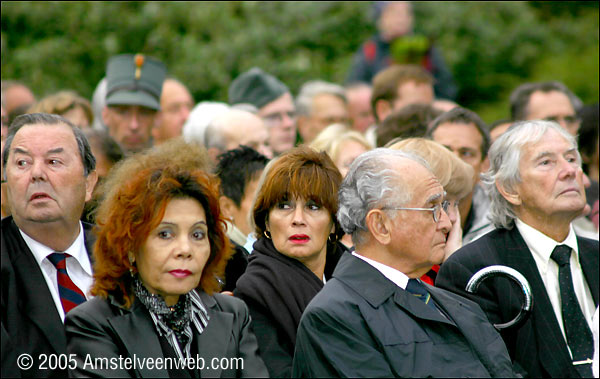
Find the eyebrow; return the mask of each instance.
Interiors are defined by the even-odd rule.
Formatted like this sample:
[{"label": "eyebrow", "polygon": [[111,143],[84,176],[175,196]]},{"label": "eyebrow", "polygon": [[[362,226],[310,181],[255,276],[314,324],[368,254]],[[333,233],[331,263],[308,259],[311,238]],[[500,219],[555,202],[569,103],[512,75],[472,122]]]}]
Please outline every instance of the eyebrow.
[{"label": "eyebrow", "polygon": [[[178,226],[177,225],[177,224],[173,222],[167,221],[163,221],[159,224],[162,225]],[[202,224],[206,226],[207,226],[207,223],[204,221],[199,221],[193,224],[193,226],[196,226],[198,224]]]},{"label": "eyebrow", "polygon": [[[534,159],[534,161],[538,160],[544,157],[557,155],[556,154],[555,152],[546,151],[539,153]],[[573,148],[571,148],[563,153],[562,155],[567,154],[571,154],[575,153],[577,149]]]},{"label": "eyebrow", "polygon": [[[28,151],[18,147],[16,147],[12,150],[15,154],[20,153],[18,154],[32,155]],[[51,154],[55,154],[64,152],[64,148],[60,147],[58,148],[52,149],[47,151],[46,154],[47,155]]]},{"label": "eyebrow", "polygon": [[432,203],[436,200],[442,197],[445,197],[446,195],[446,191],[442,192],[444,193],[438,193],[433,195],[428,198],[426,204]]}]

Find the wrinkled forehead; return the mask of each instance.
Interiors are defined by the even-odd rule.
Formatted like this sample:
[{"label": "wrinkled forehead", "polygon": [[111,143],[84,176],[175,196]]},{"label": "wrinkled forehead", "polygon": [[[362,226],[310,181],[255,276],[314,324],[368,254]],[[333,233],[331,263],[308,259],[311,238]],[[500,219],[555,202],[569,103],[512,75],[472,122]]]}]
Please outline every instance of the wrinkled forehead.
[{"label": "wrinkled forehead", "polygon": [[13,152],[16,147],[35,148],[43,149],[45,148],[52,149],[60,147],[66,150],[77,151],[77,142],[74,133],[68,125],[64,124],[29,124],[23,126],[15,133],[13,141],[11,145]]}]

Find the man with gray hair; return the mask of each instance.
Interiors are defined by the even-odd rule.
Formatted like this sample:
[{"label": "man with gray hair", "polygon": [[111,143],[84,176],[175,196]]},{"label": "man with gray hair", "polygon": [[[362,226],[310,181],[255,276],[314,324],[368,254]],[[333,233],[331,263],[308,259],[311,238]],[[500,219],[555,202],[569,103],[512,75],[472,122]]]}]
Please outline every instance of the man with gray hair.
[{"label": "man with gray hair", "polygon": [[537,120],[516,123],[495,141],[489,152],[490,168],[481,178],[491,196],[491,218],[497,229],[458,250],[441,266],[435,285],[467,297],[479,303],[492,323],[506,323],[520,312],[522,305],[522,291],[507,280],[495,279],[482,283],[477,294],[465,292],[465,286],[474,273],[487,266],[504,265],[519,271],[529,282],[534,300],[533,312],[522,325],[502,330],[501,334],[516,366],[523,375],[531,377],[591,377],[591,360],[594,349],[590,328],[594,312],[598,304],[599,279],[598,274],[598,242],[575,235],[572,221],[582,213],[586,204],[580,157],[574,137],[555,122]]},{"label": "man with gray hair", "polygon": [[349,125],[350,121],[347,105],[347,101],[344,88],[336,84],[318,80],[306,82],[301,88],[296,100],[297,121],[298,133],[303,142],[309,144],[323,129],[332,124],[339,123]]},{"label": "man with gray hair", "polygon": [[217,163],[217,156],[229,150],[234,149],[242,145],[250,147],[269,158],[272,158],[273,154],[268,144],[269,136],[268,130],[261,118],[256,115],[244,110],[233,108],[218,116],[209,123],[205,130],[204,143],[213,162]]},{"label": "man with gray hair", "polygon": [[[2,342],[2,376],[17,374],[24,377],[67,377],[67,367],[44,366],[43,357],[66,354],[67,345],[63,322],[68,311],[86,300],[93,281],[91,257],[93,242],[92,225],[80,222],[85,202],[90,200],[97,180],[94,156],[83,131],[61,116],[42,113],[20,115],[11,124],[2,156],[7,197],[12,215],[1,220],[2,293],[1,300]],[[30,360],[14,360],[18,356],[23,357],[28,355]]]},{"label": "man with gray hair", "polygon": [[421,282],[419,278],[435,264],[441,263],[451,223],[444,209],[447,205],[444,190],[423,159],[407,152],[379,148],[363,154],[354,161],[340,188],[338,218],[345,232],[351,234],[357,251],[341,257],[332,278],[310,303],[303,314],[298,330],[292,377],[513,377],[510,359],[502,340],[476,303]]}]

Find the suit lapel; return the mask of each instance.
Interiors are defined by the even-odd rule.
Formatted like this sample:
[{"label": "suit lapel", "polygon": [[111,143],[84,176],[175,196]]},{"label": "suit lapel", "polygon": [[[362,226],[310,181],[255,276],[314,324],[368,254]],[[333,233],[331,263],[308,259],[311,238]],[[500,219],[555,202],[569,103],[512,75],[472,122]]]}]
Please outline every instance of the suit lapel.
[{"label": "suit lapel", "polygon": [[[121,340],[132,359],[136,359],[152,357],[155,358],[164,356],[161,347],[157,332],[148,312],[140,301],[136,298],[130,312],[126,312],[123,316],[109,319],[108,321],[111,325]],[[160,370],[153,366],[151,370],[144,366],[137,364],[137,368],[141,377],[168,377],[168,372],[164,368]]]},{"label": "suit lapel", "polygon": [[33,255],[22,238],[13,220],[10,224],[9,236],[12,241],[6,241],[6,243],[18,283],[21,288],[18,292],[19,297],[17,306],[25,317],[30,318],[35,325],[37,325],[46,337],[53,349],[59,354],[66,352],[66,337],[63,324],[47,284],[43,276],[42,272]]},{"label": "suit lapel", "polygon": [[515,226],[510,232],[505,234],[509,240],[504,246],[513,246],[506,249],[506,264],[515,269],[525,276],[531,287],[534,298],[533,310],[529,321],[534,329],[539,351],[538,355],[542,365],[552,377],[559,377],[567,375],[560,367],[571,367],[571,362],[566,358],[570,357],[568,350],[546,290],[545,286],[529,249]]},{"label": "suit lapel", "polygon": [[[215,341],[219,341],[223,342],[223,336],[231,336],[233,327],[233,315],[220,310],[214,298],[201,291],[198,291],[201,297],[203,304],[207,307],[207,311],[210,318],[206,328],[197,338],[197,346],[200,357],[204,358],[206,365],[210,365],[210,360],[214,358],[221,358],[227,356],[227,348],[230,341],[225,341],[228,343],[215,343]],[[222,369],[206,370],[202,372],[202,377],[220,377]]]},{"label": "suit lapel", "polygon": [[598,247],[597,242],[595,245],[580,237],[577,238],[578,243],[580,264],[585,278],[592,295],[595,305],[598,306],[599,301],[598,297],[599,293],[599,281],[598,268],[599,264],[598,257]]},{"label": "suit lapel", "polygon": [[[443,315],[440,311],[436,311],[419,299],[410,293],[398,287],[394,295],[394,302],[399,306],[409,313],[418,318],[428,320],[454,325],[454,323]],[[438,303],[438,305],[446,311],[445,305],[441,302],[439,297],[435,296],[431,291],[432,298]]]}]

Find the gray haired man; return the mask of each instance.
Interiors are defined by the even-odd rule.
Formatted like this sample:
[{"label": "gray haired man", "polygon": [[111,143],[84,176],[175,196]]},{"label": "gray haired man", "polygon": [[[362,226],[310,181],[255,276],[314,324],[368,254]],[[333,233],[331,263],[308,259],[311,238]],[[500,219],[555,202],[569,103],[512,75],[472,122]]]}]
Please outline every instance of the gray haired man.
[{"label": "gray haired man", "polygon": [[360,155],[353,163],[340,188],[338,218],[345,232],[351,234],[357,251],[341,257],[332,278],[306,308],[298,328],[292,375],[296,377],[508,377],[513,375],[509,356],[501,339],[477,304],[444,290],[422,283],[418,278],[443,259],[446,239],[452,225],[445,211],[445,192],[424,161],[415,155],[390,149],[377,149]]},{"label": "gray haired man", "polygon": [[537,120],[516,123],[497,139],[489,151],[490,169],[483,176],[483,182],[491,196],[491,218],[497,229],[458,250],[442,265],[436,280],[436,285],[465,296],[479,303],[492,323],[503,323],[513,319],[521,309],[521,296],[518,287],[511,286],[509,280],[495,279],[483,283],[476,295],[468,293],[463,289],[474,273],[489,265],[505,265],[518,271],[529,281],[535,302],[531,316],[521,326],[502,330],[501,334],[514,361],[524,376],[539,377],[591,377],[591,359],[593,352],[591,328],[593,315],[598,303],[598,242],[577,236],[571,222],[581,214],[586,204],[581,161],[574,138],[555,122]]}]

